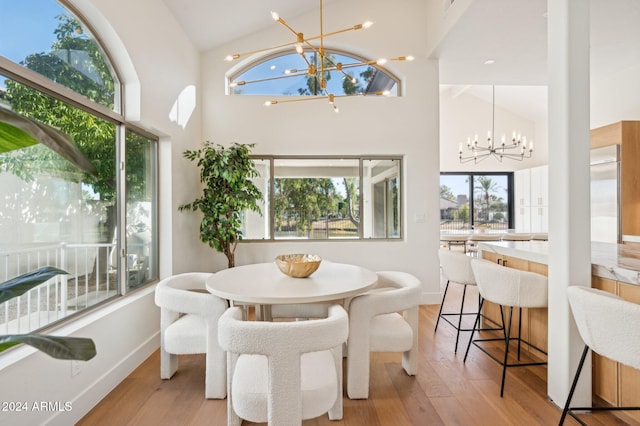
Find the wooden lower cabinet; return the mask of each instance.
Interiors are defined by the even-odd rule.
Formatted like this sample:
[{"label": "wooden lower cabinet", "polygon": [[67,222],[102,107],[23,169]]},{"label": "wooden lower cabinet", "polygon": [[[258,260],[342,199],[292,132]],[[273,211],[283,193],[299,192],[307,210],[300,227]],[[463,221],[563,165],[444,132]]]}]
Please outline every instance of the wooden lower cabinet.
[{"label": "wooden lower cabinet", "polygon": [[[593,353],[592,358],[592,387],[594,396],[601,399],[610,404],[615,406],[619,405],[618,392],[618,371],[618,367],[617,363],[605,357]],[[592,279],[592,287],[616,294],[616,281],[593,276]]]}]

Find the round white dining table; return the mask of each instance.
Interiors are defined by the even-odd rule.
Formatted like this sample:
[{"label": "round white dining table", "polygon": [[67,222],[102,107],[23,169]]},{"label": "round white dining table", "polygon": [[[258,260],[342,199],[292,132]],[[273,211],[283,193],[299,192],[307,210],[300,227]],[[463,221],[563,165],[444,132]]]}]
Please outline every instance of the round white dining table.
[{"label": "round white dining table", "polygon": [[374,287],[377,282],[377,274],[365,268],[359,266],[332,262],[323,260],[317,270],[310,276],[306,278],[296,278],[290,277],[281,272],[275,262],[252,264],[234,267],[217,272],[207,279],[206,287],[209,292],[219,297],[230,300],[236,304],[251,304],[264,305],[323,302],[351,297],[364,292]]}]

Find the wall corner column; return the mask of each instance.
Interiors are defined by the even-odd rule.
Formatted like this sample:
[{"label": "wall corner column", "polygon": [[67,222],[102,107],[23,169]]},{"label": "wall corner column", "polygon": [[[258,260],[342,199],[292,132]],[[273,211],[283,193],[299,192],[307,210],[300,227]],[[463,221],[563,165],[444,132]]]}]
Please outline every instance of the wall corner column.
[{"label": "wall corner column", "polygon": [[[549,221],[549,324],[548,373],[547,390],[549,398],[561,408],[565,403],[584,343],[581,339],[574,323],[566,295],[567,288],[571,285],[591,286],[589,137],[590,113],[589,2],[582,0],[548,0],[548,55],[549,77],[549,183],[553,182],[549,189],[550,208]],[[572,405],[591,406],[591,366],[590,357],[582,372],[581,379],[574,395]]]}]

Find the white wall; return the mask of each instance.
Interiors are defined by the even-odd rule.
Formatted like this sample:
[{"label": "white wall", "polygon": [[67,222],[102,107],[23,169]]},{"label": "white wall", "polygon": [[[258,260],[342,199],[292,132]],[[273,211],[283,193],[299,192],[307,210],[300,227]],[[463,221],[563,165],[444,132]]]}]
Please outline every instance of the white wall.
[{"label": "white wall", "polygon": [[[374,270],[397,269],[412,272],[422,280],[424,288],[424,300],[433,303],[439,301],[439,286],[437,252],[439,215],[438,204],[438,85],[437,64],[424,58],[426,4],[418,0],[401,0],[390,9],[388,1],[352,1],[347,4],[336,2],[325,5],[324,24],[326,31],[350,26],[368,19],[376,23],[371,29],[328,38],[325,45],[355,51],[372,58],[414,54],[417,58],[414,62],[393,64],[392,71],[403,79],[406,96],[395,98],[361,98],[339,99],[340,114],[335,114],[323,100],[263,107],[266,98],[254,96],[225,96],[225,74],[231,66],[222,60],[227,54],[248,51],[287,42],[291,37],[283,28],[274,23],[273,28],[247,37],[232,44],[205,53],[202,58],[203,80],[203,137],[222,144],[236,142],[257,144],[253,152],[257,154],[292,155],[340,155],[387,154],[404,155],[404,237],[403,241],[305,242],[243,243],[238,246],[236,264],[270,261],[278,254],[297,252],[312,252],[334,261],[359,264]],[[318,27],[318,11],[296,18],[283,17],[292,27],[309,35],[315,34]],[[212,253],[212,258],[220,268],[224,267],[224,256]],[[425,214],[425,223],[417,223],[415,217]]]},{"label": "white wall", "polygon": [[[74,4],[85,18],[94,25],[123,75],[125,95],[129,99],[127,115],[130,119],[140,118],[139,124],[162,137],[160,147],[160,226],[161,276],[177,272],[209,269],[210,250],[203,250],[197,234],[197,218],[177,213],[177,205],[197,196],[199,185],[197,171],[187,172],[189,165],[181,156],[185,148],[197,148],[200,142],[201,118],[198,104],[184,128],[169,119],[169,115],[178,97],[188,86],[200,86],[199,55],[162,3],[154,0],[127,1],[123,0],[73,0]],[[153,301],[153,287],[149,287],[50,334],[70,335],[93,338],[97,347],[97,357],[81,364],[80,373],[72,378],[70,362],[56,360],[26,347],[11,350],[0,357],[0,401],[50,402],[71,403],[72,411],[57,411],[0,413],[0,423],[15,425],[53,424],[70,425],[80,418],[159,346],[159,312]],[[183,99],[183,104],[189,105],[188,100]]]},{"label": "white wall", "polygon": [[591,128],[597,128],[623,120],[640,120],[640,81],[638,78],[640,71],[640,63],[600,80],[591,82],[590,104],[591,122]]}]

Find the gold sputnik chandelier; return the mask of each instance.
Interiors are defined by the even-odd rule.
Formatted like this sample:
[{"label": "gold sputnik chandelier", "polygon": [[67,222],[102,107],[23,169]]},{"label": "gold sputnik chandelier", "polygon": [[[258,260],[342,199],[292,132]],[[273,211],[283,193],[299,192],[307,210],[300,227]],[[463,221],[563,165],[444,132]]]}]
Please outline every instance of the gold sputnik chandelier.
[{"label": "gold sputnik chandelier", "polygon": [[[327,75],[332,72],[336,72],[355,83],[355,79],[344,70],[351,68],[368,65],[373,66],[382,66],[389,61],[411,61],[415,58],[409,55],[388,59],[382,59],[344,64],[340,62],[334,62],[330,55],[326,54],[324,43],[325,38],[338,34],[370,28],[373,24],[369,21],[336,31],[325,33],[323,26],[323,0],[320,0],[320,9],[319,13],[320,25],[320,35],[306,38],[303,33],[295,30],[282,18],[277,13],[272,11],[271,15],[273,19],[295,35],[295,41],[239,54],[227,55],[224,61],[232,61],[253,54],[290,47],[295,47],[295,51],[299,54],[305,64],[304,69],[287,69],[282,75],[247,81],[233,81],[228,84],[231,88],[259,82],[305,76],[311,79],[315,79],[322,95],[297,97],[292,99],[272,100],[265,102],[265,106],[302,101],[323,99],[327,100],[334,111],[339,112],[335,100],[340,97],[361,96],[365,93],[354,94],[336,95],[327,90]],[[314,52],[319,59],[319,65],[310,61],[306,55],[306,51]],[[389,95],[387,91],[379,91],[368,94],[381,95]]]},{"label": "gold sputnik chandelier", "polygon": [[492,86],[492,126],[487,135],[487,142],[485,146],[479,145],[477,133],[473,140],[469,137],[466,143],[466,147],[470,152],[468,156],[463,156],[463,144],[459,143],[459,157],[460,163],[466,163],[472,161],[476,163],[480,162],[488,157],[493,156],[501,162],[503,158],[521,161],[525,158],[531,158],[533,151],[533,141],[527,142],[526,136],[523,136],[514,130],[511,139],[507,141],[505,133],[502,135],[500,143],[495,143],[495,86]]}]

